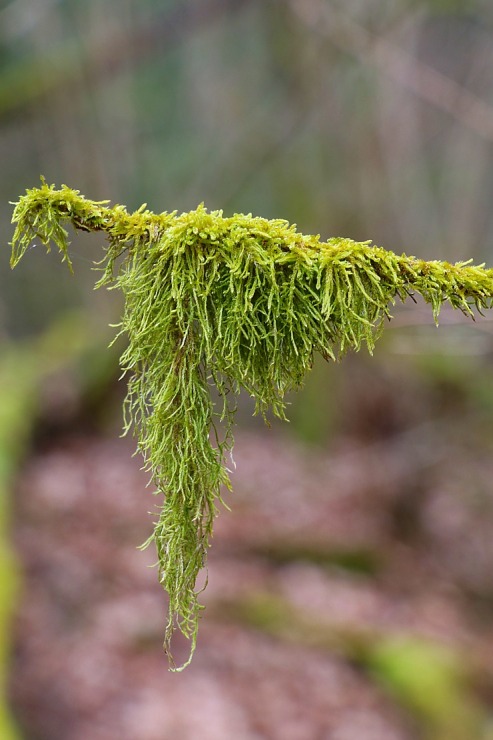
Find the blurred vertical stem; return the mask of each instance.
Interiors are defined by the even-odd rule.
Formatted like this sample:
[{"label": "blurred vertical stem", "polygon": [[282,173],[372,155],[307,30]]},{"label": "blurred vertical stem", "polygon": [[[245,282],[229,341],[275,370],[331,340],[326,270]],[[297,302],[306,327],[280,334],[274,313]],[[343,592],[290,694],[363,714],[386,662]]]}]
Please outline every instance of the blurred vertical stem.
[{"label": "blurred vertical stem", "polygon": [[[10,540],[12,528],[11,497],[15,477],[28,445],[30,436],[38,415],[40,386],[44,379],[51,374],[70,367],[93,349],[101,345],[101,334],[94,332],[88,321],[73,315],[64,317],[40,337],[22,344],[4,344],[0,350],[0,740],[20,740],[22,734],[16,725],[9,706],[8,695],[8,683],[11,647],[11,628],[20,580],[20,568]],[[85,386],[97,384],[107,370],[103,366],[97,376],[83,378],[80,382]]]},{"label": "blurred vertical stem", "polygon": [[35,363],[25,361],[22,350],[12,347],[6,347],[0,356],[0,737],[4,740],[16,740],[21,737],[10,712],[7,696],[11,641],[10,637],[12,616],[16,600],[19,581],[19,570],[15,555],[10,544],[11,519],[10,498],[14,475],[26,443],[29,429],[29,420],[33,417]]}]

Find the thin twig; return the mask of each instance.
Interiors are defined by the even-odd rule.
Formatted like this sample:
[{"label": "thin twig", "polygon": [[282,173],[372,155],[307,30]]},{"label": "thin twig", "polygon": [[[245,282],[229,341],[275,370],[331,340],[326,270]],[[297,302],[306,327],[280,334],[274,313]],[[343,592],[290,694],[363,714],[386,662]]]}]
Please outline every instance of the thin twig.
[{"label": "thin twig", "polygon": [[489,142],[493,142],[493,107],[446,75],[408,53],[382,36],[376,36],[332,5],[320,0],[288,0],[288,4],[296,16],[300,20],[315,33],[325,36],[335,45],[356,57],[366,65],[371,65],[432,105],[446,112],[461,124]]}]

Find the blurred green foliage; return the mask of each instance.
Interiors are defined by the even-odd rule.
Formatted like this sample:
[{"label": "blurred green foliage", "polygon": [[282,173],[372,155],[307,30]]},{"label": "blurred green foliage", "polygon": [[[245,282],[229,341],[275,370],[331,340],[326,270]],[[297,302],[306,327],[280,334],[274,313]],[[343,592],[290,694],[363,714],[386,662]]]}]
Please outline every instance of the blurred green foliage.
[{"label": "blurred green foliage", "polygon": [[457,654],[451,649],[417,637],[388,635],[376,642],[370,650],[369,664],[379,680],[394,697],[422,723],[425,737],[431,740],[471,740],[475,738],[489,738],[484,710],[473,696],[468,683],[466,662],[463,656]]},{"label": "blurred green foliage", "polygon": [[368,672],[382,689],[390,695],[410,716],[418,737],[428,740],[492,740],[487,708],[477,699],[474,690],[474,661],[468,659],[466,654],[442,644],[403,632],[395,634],[330,623],[330,615],[326,615],[326,621],[310,613],[309,604],[302,613],[277,594],[257,592],[237,602],[222,602],[216,606],[217,614],[224,619],[236,619],[275,638],[333,652]]}]

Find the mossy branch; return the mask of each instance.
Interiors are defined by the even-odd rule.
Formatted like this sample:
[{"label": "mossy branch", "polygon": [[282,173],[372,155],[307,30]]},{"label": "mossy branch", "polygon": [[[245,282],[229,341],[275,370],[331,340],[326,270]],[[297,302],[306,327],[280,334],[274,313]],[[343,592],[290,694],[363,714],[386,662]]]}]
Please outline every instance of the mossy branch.
[{"label": "mossy branch", "polygon": [[[436,321],[444,301],[470,316],[493,305],[493,270],[465,263],[428,262],[341,237],[322,242],[319,236],[304,236],[284,220],[269,220],[238,214],[226,219],[221,212],[208,212],[203,205],[189,213],[152,213],[144,206],[130,214],[123,206],[91,201],[65,186],[58,190],[43,181],[42,186],[27,191],[15,205],[11,265],[15,266],[35,239],[49,247],[53,242],[71,268],[65,224],[70,223],[76,230],[105,232],[107,243],[99,284],[122,289],[126,302],[120,330],[128,336],[128,345],[120,361],[130,380],[125,405],[125,430],[134,429],[148,469],[164,501],[152,538],[157,548],[160,580],[169,595],[169,614],[164,643],[171,662],[170,641],[175,627],[191,640],[190,662],[196,641],[200,608],[196,586],[197,574],[204,567],[222,485],[230,486],[225,458],[231,447],[235,395],[244,387],[256,400],[256,411],[265,416],[268,409],[283,419],[285,392],[300,387],[317,351],[333,361],[349,349],[358,350],[365,344],[371,352],[394,301],[419,293],[431,307]],[[220,401],[214,405],[209,390],[215,385]]]}]

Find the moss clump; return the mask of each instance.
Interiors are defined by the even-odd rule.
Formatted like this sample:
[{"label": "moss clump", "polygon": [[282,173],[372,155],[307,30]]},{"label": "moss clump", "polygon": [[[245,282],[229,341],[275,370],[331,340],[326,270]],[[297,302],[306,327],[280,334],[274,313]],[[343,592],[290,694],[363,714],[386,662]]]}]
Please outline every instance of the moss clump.
[{"label": "moss clump", "polygon": [[[428,262],[341,237],[322,242],[318,236],[304,236],[284,220],[269,220],[238,214],[228,218],[201,205],[193,212],[153,214],[144,207],[131,214],[122,206],[108,207],[107,202],[92,202],[64,185],[59,191],[43,182],[41,188],[29,189],[16,205],[12,221],[17,224],[12,243],[12,266],[16,265],[34,239],[55,244],[71,267],[64,222],[84,231],[103,231],[108,239],[99,284],[122,289],[126,302],[120,330],[128,336],[128,345],[120,361],[130,380],[125,405],[125,429],[135,429],[140,452],[164,501],[152,538],[157,548],[160,580],[169,595],[169,616],[164,638],[167,654],[175,627],[191,640],[191,659],[196,641],[200,608],[195,584],[199,572],[205,564],[222,485],[229,486],[226,458],[231,447],[235,395],[244,387],[256,400],[256,411],[264,416],[269,409],[284,419],[284,393],[300,387],[317,351],[333,361],[346,351],[366,345],[371,352],[391,305],[416,291],[431,305],[435,320],[445,300],[466,314],[492,306],[493,271],[466,263]],[[211,402],[210,386],[217,388],[219,404]]]}]

